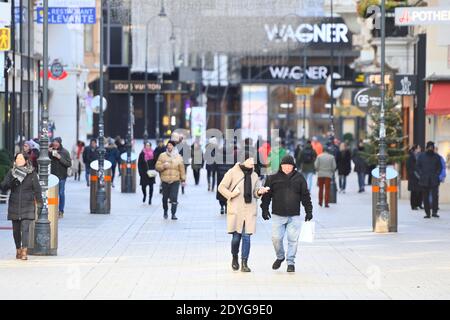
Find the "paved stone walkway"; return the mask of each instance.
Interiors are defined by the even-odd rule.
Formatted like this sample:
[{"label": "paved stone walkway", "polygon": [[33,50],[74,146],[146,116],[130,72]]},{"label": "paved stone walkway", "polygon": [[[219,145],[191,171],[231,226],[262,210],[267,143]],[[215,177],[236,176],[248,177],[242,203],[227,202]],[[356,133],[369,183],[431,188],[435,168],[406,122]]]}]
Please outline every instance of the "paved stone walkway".
[{"label": "paved stone walkway", "polygon": [[256,235],[252,236],[251,256],[249,264],[253,271],[250,275],[232,271],[230,265],[230,237],[226,232],[226,218],[220,215],[215,195],[206,191],[205,171],[202,171],[202,184],[194,187],[190,170],[190,182],[184,195],[180,195],[179,221],[163,220],[160,194],[155,194],[152,207],[143,203],[140,190],[135,194],[120,194],[120,186],[113,191],[112,211],[110,215],[89,215],[89,194],[84,182],[69,181],[67,185],[67,205],[65,217],[60,221],[58,257],[31,257],[28,262],[16,261],[11,230],[1,230],[10,225],[6,220],[6,205],[0,205],[0,299],[450,299],[450,206],[442,206],[440,219],[424,220],[422,212],[410,211],[407,202],[399,202],[399,232],[394,234],[375,234],[371,232],[371,193],[357,194],[356,177],[352,174],[347,193],[338,195],[338,204],[326,209],[317,207],[316,186],[313,190],[317,238],[313,244],[301,244],[298,253],[296,274],[286,274],[286,263],[277,271],[270,270],[275,257],[271,241],[271,224],[259,217]]}]

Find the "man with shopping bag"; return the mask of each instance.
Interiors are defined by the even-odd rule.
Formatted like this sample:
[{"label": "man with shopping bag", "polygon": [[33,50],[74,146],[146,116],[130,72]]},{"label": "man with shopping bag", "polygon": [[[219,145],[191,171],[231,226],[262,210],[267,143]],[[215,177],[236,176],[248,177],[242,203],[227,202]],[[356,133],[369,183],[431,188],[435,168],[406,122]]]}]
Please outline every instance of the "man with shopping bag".
[{"label": "man with shopping bag", "polygon": [[[301,227],[300,209],[302,204],[306,212],[305,221],[310,221],[313,217],[312,213],[313,209],[311,199],[306,180],[303,175],[296,170],[295,162],[292,156],[288,155],[282,158],[279,171],[275,174],[268,177],[265,184],[269,191],[263,196],[261,207],[264,220],[268,220],[272,218],[272,239],[276,255],[276,260],[271,268],[275,270],[279,269],[283,261],[287,258],[287,272],[295,272],[295,260]],[[283,242],[284,236],[287,232],[288,244],[287,256],[286,258]],[[272,217],[269,210],[269,206],[272,201]]]}]

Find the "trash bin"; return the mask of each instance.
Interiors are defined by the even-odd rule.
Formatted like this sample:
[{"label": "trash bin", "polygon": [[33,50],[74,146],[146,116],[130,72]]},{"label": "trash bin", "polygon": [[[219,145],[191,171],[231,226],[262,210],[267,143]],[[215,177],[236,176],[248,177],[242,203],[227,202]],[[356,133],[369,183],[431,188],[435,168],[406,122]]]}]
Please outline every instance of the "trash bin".
[{"label": "trash bin", "polygon": [[[48,182],[47,198],[48,204],[48,219],[50,222],[50,255],[55,256],[57,255],[58,241],[58,236],[59,202],[59,179],[54,175],[49,175]],[[30,225],[29,241],[28,254],[33,255],[35,232],[35,220]],[[36,209],[36,221],[38,218],[38,213]]]},{"label": "trash bin", "polygon": [[[96,161],[91,162],[90,169],[90,213],[93,214],[97,213],[97,203],[96,199],[99,186],[98,172],[99,168],[99,164],[98,160],[94,160]],[[111,205],[111,198],[112,176],[112,164],[108,160],[104,160],[104,177],[106,198],[105,209],[105,213],[108,214],[110,213]]]},{"label": "trash bin", "polygon": [[398,218],[398,172],[392,168],[388,167],[386,171],[386,175],[387,187],[386,191],[387,193],[387,199],[389,214],[389,218],[386,220],[378,214],[377,209],[377,204],[379,197],[380,186],[379,185],[380,179],[379,168],[375,168],[372,172],[372,219],[373,231],[379,233],[393,232],[397,232]]},{"label": "trash bin", "polygon": [[124,193],[136,193],[136,183],[137,165],[136,163],[137,157],[136,153],[132,152],[131,155],[131,162],[130,166],[131,170],[131,181],[132,183],[131,188],[131,192],[128,192],[127,188],[126,187],[126,182],[127,160],[127,154],[126,152],[121,154],[121,159],[122,161],[120,166],[121,174],[121,192]]}]

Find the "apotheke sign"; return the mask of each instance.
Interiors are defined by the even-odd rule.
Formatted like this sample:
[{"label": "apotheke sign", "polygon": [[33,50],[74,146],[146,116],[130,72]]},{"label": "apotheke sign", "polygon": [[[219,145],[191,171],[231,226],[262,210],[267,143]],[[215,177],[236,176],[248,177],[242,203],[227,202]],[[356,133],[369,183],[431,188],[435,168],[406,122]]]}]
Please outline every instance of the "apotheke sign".
[{"label": "apotheke sign", "polygon": [[413,7],[403,7],[395,8],[395,24],[399,26],[427,25],[450,24],[450,6],[444,7],[423,7],[419,8]]}]

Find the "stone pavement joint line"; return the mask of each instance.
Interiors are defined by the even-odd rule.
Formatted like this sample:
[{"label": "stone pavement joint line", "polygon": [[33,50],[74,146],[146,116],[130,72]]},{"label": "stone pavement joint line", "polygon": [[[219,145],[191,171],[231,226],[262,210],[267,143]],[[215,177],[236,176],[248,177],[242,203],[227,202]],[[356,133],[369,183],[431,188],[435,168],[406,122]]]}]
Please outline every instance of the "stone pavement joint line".
[{"label": "stone pavement joint line", "polygon": [[314,218],[316,222],[316,240],[310,244],[300,243],[295,274],[286,274],[286,262],[277,272],[270,269],[275,257],[271,237],[271,223],[263,220],[259,214],[257,232],[253,235],[249,264],[253,273],[247,274],[231,271],[230,235],[226,234],[226,217],[220,215],[215,193],[207,192],[205,173],[203,169],[200,187],[193,184],[192,170],[188,167],[189,179],[185,195],[179,195],[178,221],[163,220],[161,198],[156,184],[153,205],[143,204],[139,187],[137,194],[122,194],[119,187],[113,189],[112,210],[110,215],[89,215],[89,193],[84,182],[68,181],[65,217],[59,221],[59,240],[58,257],[30,257],[28,262],[16,261],[10,221],[6,221],[7,205],[0,205],[0,299],[450,299],[450,206],[441,205],[440,219],[423,220],[423,212],[409,211],[409,204],[405,201],[399,202],[399,232],[395,234],[374,234],[371,230],[371,193],[358,194],[356,176],[351,174],[347,194],[338,194],[338,203],[329,209],[317,206],[317,186],[313,187]]}]

